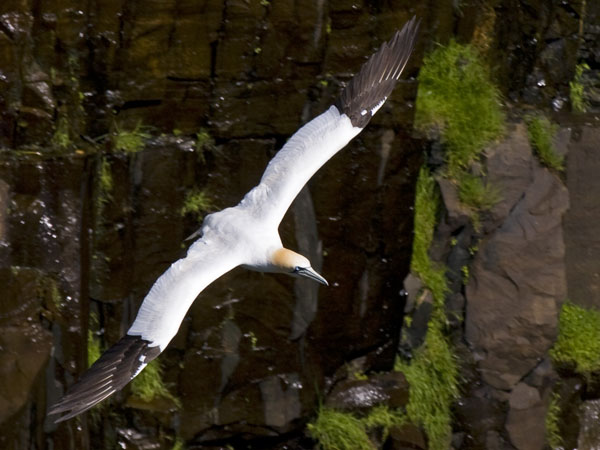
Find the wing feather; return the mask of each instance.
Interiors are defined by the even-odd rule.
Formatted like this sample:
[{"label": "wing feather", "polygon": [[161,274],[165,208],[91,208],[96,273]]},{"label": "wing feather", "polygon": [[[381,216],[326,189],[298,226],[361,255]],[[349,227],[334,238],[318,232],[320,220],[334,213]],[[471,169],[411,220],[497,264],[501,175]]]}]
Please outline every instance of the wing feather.
[{"label": "wing feather", "polygon": [[388,42],[383,44],[379,50],[371,56],[343,90],[334,105],[299,129],[288,141],[269,163],[258,186],[247,194],[241,204],[275,225],[279,224],[295,197],[316,171],[341,149],[363,129],[391,93],[412,52],[418,31],[418,20],[414,17]]},{"label": "wing feather", "polygon": [[191,246],[186,257],[175,262],[155,283],[145,298],[133,324],[125,336],[102,355],[80,378],[68,391],[61,400],[50,408],[48,415],[64,414],[54,421],[59,422],[69,419],[87,410],[121,389],[142,371],[144,367],[161,353],[176,333],[187,311],[199,293],[210,283],[242,262],[241,258],[220,240],[212,240],[210,244],[203,237]]}]

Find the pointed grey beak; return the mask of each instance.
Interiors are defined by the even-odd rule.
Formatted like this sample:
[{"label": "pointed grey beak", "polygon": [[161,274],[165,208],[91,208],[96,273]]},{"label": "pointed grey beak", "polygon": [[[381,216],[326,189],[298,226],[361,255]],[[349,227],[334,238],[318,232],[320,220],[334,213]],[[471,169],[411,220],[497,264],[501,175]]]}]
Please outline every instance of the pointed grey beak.
[{"label": "pointed grey beak", "polygon": [[306,267],[308,268],[299,268],[296,272],[297,275],[305,277],[311,279],[320,283],[326,286],[328,286],[329,285],[325,278],[323,277],[319,274],[311,267]]}]

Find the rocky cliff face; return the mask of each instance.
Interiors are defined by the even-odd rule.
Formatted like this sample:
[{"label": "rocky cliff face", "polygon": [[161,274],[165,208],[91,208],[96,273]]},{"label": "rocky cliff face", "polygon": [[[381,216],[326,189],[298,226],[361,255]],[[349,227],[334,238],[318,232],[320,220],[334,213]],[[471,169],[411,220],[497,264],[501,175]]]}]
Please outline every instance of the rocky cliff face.
[{"label": "rocky cliff face", "polygon": [[[311,448],[301,431],[322,395],[334,387],[328,403],[336,404],[358,385],[371,389],[390,384],[384,375],[359,383],[342,381],[345,363],[359,361],[358,371],[389,371],[395,358],[404,307],[402,280],[409,270],[414,184],[426,142],[412,133],[412,107],[417,87],[414,78],[424,52],[453,36],[475,43],[493,62],[508,101],[566,109],[568,88],[578,56],[598,66],[598,5],[590,1],[582,12],[580,2],[529,2],[497,1],[484,8],[478,3],[434,3],[412,7],[399,2],[189,1],[57,2],[4,1],[0,6],[0,342],[0,368],[5,382],[0,390],[0,448],[169,448],[182,441],[191,447],[219,445]],[[549,366],[547,351],[556,336],[557,311],[567,295],[588,306],[598,305],[593,217],[595,127],[578,124],[566,139],[569,155],[567,183],[540,166],[532,154],[521,124],[486,155],[487,174],[501,189],[503,199],[486,218],[474,258],[468,253],[476,238],[463,213],[446,204],[448,224],[440,232],[440,257],[455,258],[454,270],[470,262],[468,283],[457,283],[448,303],[459,318],[452,336],[465,360],[465,378],[472,382],[456,409],[455,448],[539,448],[550,385],[557,375]],[[268,160],[300,124],[324,110],[365,57],[415,13],[423,19],[421,38],[403,81],[366,131],[316,175],[290,209],[280,229],[285,244],[306,254],[331,282],[328,290],[283,277],[236,270],[214,283],[197,300],[161,361],[167,386],[181,401],[180,409],[165,398],[145,403],[126,390],[92,415],[56,426],[45,419],[45,411],[87,366],[89,331],[105,346],[115,342],[128,326],[146,292],[160,273],[185,252],[184,238],[198,228],[198,216],[182,213],[191,193],[203,191],[210,201],[200,207],[201,215],[234,204],[257,182]],[[410,429],[413,447],[426,445],[419,431]],[[394,389],[406,396],[402,381],[392,376]],[[122,143],[127,132],[141,144]],[[409,439],[395,430],[395,443]],[[593,416],[592,404],[581,421]],[[449,250],[453,236],[460,244]]]}]

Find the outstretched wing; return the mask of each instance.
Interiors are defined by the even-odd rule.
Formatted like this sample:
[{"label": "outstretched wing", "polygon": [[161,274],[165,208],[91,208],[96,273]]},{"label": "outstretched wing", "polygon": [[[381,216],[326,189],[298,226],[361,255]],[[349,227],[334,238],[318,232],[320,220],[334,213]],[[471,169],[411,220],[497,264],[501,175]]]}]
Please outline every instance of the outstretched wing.
[{"label": "outstretched wing", "polygon": [[413,49],[418,29],[418,22],[414,16],[389,42],[383,44],[377,52],[373,54],[343,90],[338,100],[327,111],[310,121],[297,131],[269,163],[258,186],[249,192],[242,201],[242,205],[254,210],[278,225],[294,198],[317,170],[362,130],[392,92],[404,68]]},{"label": "outstretched wing", "polygon": [[144,300],[134,322],[124,337],[106,352],[86,371],[61,400],[50,408],[49,415],[66,413],[55,421],[60,422],[82,413],[122,388],[141,372],[146,365],[160,354],[175,335],[187,311],[199,293],[213,281],[240,264],[243,259],[219,240],[210,242],[203,237],[191,246],[186,257],[177,261],[159,277]]}]

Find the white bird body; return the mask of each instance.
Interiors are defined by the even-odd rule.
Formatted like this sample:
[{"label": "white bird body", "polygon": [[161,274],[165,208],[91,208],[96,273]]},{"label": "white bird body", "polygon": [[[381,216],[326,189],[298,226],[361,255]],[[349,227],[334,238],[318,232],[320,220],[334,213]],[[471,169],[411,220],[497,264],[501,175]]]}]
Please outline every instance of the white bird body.
[{"label": "white bird body", "polygon": [[189,308],[200,292],[216,279],[238,266],[264,272],[278,272],[296,276],[304,276],[325,284],[325,279],[312,269],[307,258],[283,247],[278,231],[279,224],[294,199],[315,172],[362,130],[388,97],[396,83],[412,51],[418,27],[414,17],[370,58],[342,92],[336,104],[300,128],[269,163],[258,185],[248,192],[238,205],[206,216],[200,231],[201,237],[191,245],[185,257],[175,262],[157,280],[145,298],[135,319],[126,336],[101,356],[59,402],[50,409],[49,414],[67,413],[55,421],[66,420],[84,411],[123,387],[143,369],[148,363],[162,352],[177,332]]},{"label": "white bird body", "polygon": [[[175,262],[155,283],[146,297],[134,322],[128,332],[150,342],[149,347],[159,346],[162,352],[176,334],[185,314],[199,293],[216,278],[241,265],[249,269],[264,272],[279,272],[280,265],[275,265],[272,257],[275,251],[283,247],[277,228],[289,206],[300,190],[317,170],[363,129],[352,126],[349,118],[332,106],[327,111],[300,128],[269,163],[258,186],[249,191],[238,205],[209,215],[205,218],[201,231],[202,237],[190,247],[186,257]],[[165,307],[164,298],[177,298],[177,307]],[[315,156],[306,160],[307,151]],[[288,170],[291,165],[295,171]]]}]

